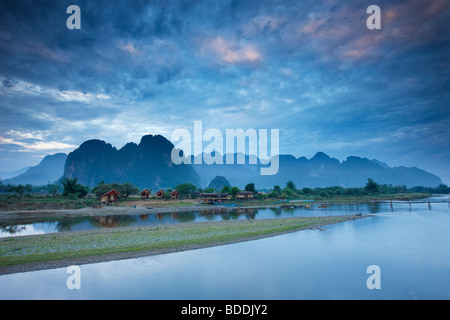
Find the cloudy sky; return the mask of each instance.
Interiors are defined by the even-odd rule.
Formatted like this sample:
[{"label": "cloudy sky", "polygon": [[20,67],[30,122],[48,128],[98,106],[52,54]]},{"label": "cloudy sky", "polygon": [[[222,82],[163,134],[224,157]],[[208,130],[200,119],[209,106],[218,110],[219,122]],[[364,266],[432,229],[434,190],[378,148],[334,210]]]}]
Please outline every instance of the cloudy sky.
[{"label": "cloudy sky", "polygon": [[[83,1],[1,0],[0,5],[0,171],[9,171],[36,164],[47,154],[72,151],[87,139],[103,139],[120,149],[127,142],[138,142],[144,134],[161,134],[169,139],[176,128],[185,128],[193,132],[194,119],[203,121],[203,129],[273,129],[280,129],[280,152],[310,158],[319,150],[342,161],[349,155],[378,159],[392,166],[417,166],[440,176],[446,184],[450,184],[450,4],[445,0],[401,1],[234,0],[112,1]],[[381,30],[368,30],[366,8],[373,3],[381,8]],[[68,5],[77,4],[81,10],[81,30],[69,30],[66,25]]]}]

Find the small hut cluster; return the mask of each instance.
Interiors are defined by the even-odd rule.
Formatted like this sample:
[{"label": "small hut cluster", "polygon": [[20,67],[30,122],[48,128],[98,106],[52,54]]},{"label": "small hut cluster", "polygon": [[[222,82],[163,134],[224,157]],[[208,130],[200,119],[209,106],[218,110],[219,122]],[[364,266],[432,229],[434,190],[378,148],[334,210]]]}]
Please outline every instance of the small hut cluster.
[{"label": "small hut cluster", "polygon": [[[206,204],[210,204],[221,203],[229,201],[232,199],[232,195],[227,193],[200,193],[200,202]],[[114,204],[118,203],[121,196],[120,192],[114,189],[112,189],[107,192],[99,197],[102,205],[107,205]],[[246,201],[253,200],[254,196],[254,193],[250,191],[241,191],[236,193],[235,197],[237,201]],[[147,189],[145,189],[139,193],[142,200],[149,199],[151,192]],[[164,190],[160,189],[156,194],[156,199],[164,199],[168,198]],[[176,190],[170,191],[170,199],[175,200],[179,199],[180,193]]]},{"label": "small hut cluster", "polygon": [[[221,203],[226,202],[232,199],[232,195],[227,193],[201,193],[200,195],[201,203],[208,204]],[[246,201],[253,200],[254,196],[254,193],[250,191],[241,191],[236,193],[236,201]]]},{"label": "small hut cluster", "polygon": [[[179,192],[176,190],[174,190],[170,192],[170,197],[172,200],[176,200],[179,199]],[[165,191],[161,189],[156,194],[156,198],[159,199],[164,199],[165,197]]]}]

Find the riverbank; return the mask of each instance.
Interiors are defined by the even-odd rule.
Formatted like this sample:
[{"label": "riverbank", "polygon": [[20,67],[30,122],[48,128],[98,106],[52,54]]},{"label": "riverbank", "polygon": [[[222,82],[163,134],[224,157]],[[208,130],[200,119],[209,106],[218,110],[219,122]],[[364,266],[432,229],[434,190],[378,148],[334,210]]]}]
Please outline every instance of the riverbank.
[{"label": "riverbank", "polygon": [[106,229],[91,231],[74,232],[16,237],[0,239],[0,274],[5,274],[55,268],[83,264],[140,257],[228,244],[274,236],[285,233],[308,229],[323,231],[323,226],[367,217],[369,215],[346,215],[342,216],[304,217],[256,220],[221,221],[175,224],[171,225]]},{"label": "riverbank", "polygon": [[174,213],[196,211],[205,211],[218,212],[233,209],[251,209],[278,208],[286,206],[310,205],[315,206],[348,203],[373,203],[387,201],[412,201],[426,198],[430,196],[429,194],[412,194],[400,194],[388,196],[342,197],[336,197],[324,199],[313,199],[257,200],[241,202],[236,202],[223,205],[212,205],[200,204],[198,199],[178,200],[160,200],[154,199],[146,200],[134,199],[121,202],[117,205],[103,206],[87,206],[76,208],[60,206],[55,208],[40,201],[37,207],[24,201],[20,206],[10,206],[0,203],[0,227],[4,226],[42,222],[47,222],[67,218],[95,216],[122,215],[138,215],[153,214]]}]

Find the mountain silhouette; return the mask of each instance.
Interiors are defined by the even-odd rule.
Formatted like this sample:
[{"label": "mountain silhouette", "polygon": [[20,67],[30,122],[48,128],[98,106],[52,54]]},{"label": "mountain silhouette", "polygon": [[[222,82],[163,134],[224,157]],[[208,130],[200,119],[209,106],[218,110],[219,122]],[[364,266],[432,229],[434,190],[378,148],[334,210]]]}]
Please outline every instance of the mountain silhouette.
[{"label": "mountain silhouette", "polygon": [[53,155],[49,155],[43,158],[39,164],[28,169],[23,173],[12,178],[4,180],[2,184],[10,184],[15,185],[22,184],[41,185],[45,185],[49,183],[54,183],[63,175],[65,162],[66,162],[67,156],[65,153],[58,153]]},{"label": "mountain silhouette", "polygon": [[193,164],[201,179],[201,183],[204,187],[216,176],[224,176],[232,185],[242,188],[248,183],[253,182],[257,188],[271,188],[275,185],[284,186],[288,180],[292,180],[298,188],[309,187],[309,188],[337,186],[348,187],[364,187],[369,177],[378,183],[396,186],[400,185],[408,187],[420,186],[435,187],[442,183],[439,177],[424,170],[413,167],[390,167],[386,164],[377,160],[372,160],[355,156],[350,156],[345,160],[341,162],[337,158],[332,158],[322,152],[317,152],[310,160],[305,157],[297,158],[291,155],[279,155],[279,169],[276,175],[260,175],[260,167],[264,166],[258,161],[258,165],[249,165],[247,157],[245,164],[232,165],[204,164]]},{"label": "mountain silhouette", "polygon": [[171,162],[171,152],[173,148],[173,144],[161,135],[147,135],[142,137],[139,144],[133,143],[129,143],[118,150],[110,144],[100,140],[90,140],[83,143],[75,150],[68,155],[64,171],[64,177],[73,178],[78,178],[78,183],[93,187],[103,180],[106,184],[114,182],[121,183],[129,182],[141,188],[150,188],[155,189],[160,188],[173,187],[184,182],[190,182],[198,186],[200,180],[198,175],[191,165],[184,164],[176,165]]},{"label": "mountain silhouette", "polygon": [[247,183],[254,183],[257,189],[269,189],[276,185],[284,186],[291,179],[298,188],[309,187],[309,188],[334,186],[349,187],[364,187],[369,177],[378,183],[396,186],[403,185],[409,188],[417,186],[435,187],[442,183],[440,178],[424,170],[414,167],[391,167],[383,162],[355,156],[349,156],[342,162],[322,152],[317,152],[312,158],[298,157],[289,154],[279,155],[279,169],[276,175],[260,175],[260,168],[266,166],[257,159],[257,164],[249,164],[250,156],[244,155],[244,164],[237,164],[238,154],[231,154],[235,164],[226,164],[227,155],[223,155],[223,164],[206,164],[202,159],[203,154],[195,156],[201,164],[195,164],[193,155],[190,164],[184,163],[177,165],[172,162],[171,155],[173,144],[161,135],[144,135],[139,144],[129,142],[119,150],[104,141],[96,139],[85,141],[76,149],[67,155],[59,154],[45,157],[40,164],[29,169],[19,176],[3,181],[4,184],[26,184],[41,185],[56,181],[59,177],[78,178],[78,183],[91,187],[95,186],[100,182],[110,183],[114,182],[121,183],[129,182],[143,189],[173,188],[177,185],[186,182],[205,189],[217,175],[228,181],[231,185],[243,189]]}]

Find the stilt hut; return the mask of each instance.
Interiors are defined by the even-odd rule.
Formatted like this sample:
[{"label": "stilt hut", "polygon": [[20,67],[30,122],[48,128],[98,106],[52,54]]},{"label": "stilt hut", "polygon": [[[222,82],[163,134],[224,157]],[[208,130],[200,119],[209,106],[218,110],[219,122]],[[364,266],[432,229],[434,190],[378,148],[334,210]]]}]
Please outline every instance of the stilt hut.
[{"label": "stilt hut", "polygon": [[164,193],[165,193],[162,189],[160,190],[156,193],[156,198],[159,199],[163,199],[164,197]]},{"label": "stilt hut", "polygon": [[177,190],[173,190],[171,193],[171,198],[172,200],[176,200],[179,199],[179,192]]},{"label": "stilt hut", "polygon": [[119,199],[121,195],[117,190],[113,189],[111,189],[111,190],[107,192],[99,197],[100,199],[101,204],[106,204],[106,205],[118,203]]},{"label": "stilt hut", "polygon": [[253,192],[249,191],[241,191],[236,193],[236,200],[239,201],[246,201],[251,200],[255,197],[254,196]]},{"label": "stilt hut", "polygon": [[202,193],[201,195],[200,193],[201,203],[210,204],[219,203],[230,200],[231,199],[231,195],[227,193]]},{"label": "stilt hut", "polygon": [[141,199],[149,199],[150,193],[151,192],[147,189],[143,189],[145,190],[141,191],[140,196],[141,194]]}]

